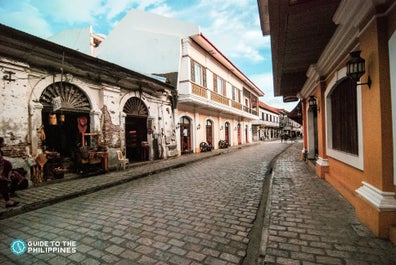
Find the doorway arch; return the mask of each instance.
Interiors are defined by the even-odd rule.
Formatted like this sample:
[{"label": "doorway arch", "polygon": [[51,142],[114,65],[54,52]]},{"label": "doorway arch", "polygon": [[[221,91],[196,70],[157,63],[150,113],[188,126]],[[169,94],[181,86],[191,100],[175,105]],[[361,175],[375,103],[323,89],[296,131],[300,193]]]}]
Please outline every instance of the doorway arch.
[{"label": "doorway arch", "polygon": [[213,146],[214,142],[213,144],[213,121],[212,121],[208,119],[207,121],[206,119],[205,133],[206,131],[206,141],[208,145]]},{"label": "doorway arch", "polygon": [[145,104],[140,98],[134,97],[130,97],[126,102],[123,108],[123,112],[126,114],[125,123],[125,133],[126,157],[131,161],[145,161],[149,159],[149,154],[147,136],[147,119],[149,115],[147,106]]},{"label": "doorway arch", "polygon": [[[68,157],[72,156],[75,149],[82,141],[81,132],[89,132],[90,128],[90,114],[91,106],[88,96],[77,86],[67,82],[55,82],[46,87],[41,94],[39,101],[43,107],[41,112],[43,128],[45,133],[45,139],[42,139],[43,149],[58,152],[64,157]],[[80,120],[84,120],[82,127],[79,122]]]},{"label": "doorway arch", "polygon": [[230,141],[230,124],[227,120],[227,122],[225,122],[225,140],[229,146],[231,144]]},{"label": "doorway arch", "polygon": [[191,119],[186,116],[182,116],[179,121],[180,127],[180,129],[179,136],[180,134],[181,151],[182,154],[190,153],[192,152],[191,147]]}]

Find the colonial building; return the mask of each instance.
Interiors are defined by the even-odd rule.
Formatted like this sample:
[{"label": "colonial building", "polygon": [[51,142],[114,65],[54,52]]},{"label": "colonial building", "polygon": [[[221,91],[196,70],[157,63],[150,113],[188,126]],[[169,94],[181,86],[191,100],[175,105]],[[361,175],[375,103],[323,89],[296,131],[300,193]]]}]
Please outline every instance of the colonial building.
[{"label": "colonial building", "polygon": [[287,139],[291,138],[295,138],[301,135],[301,121],[299,121],[299,115],[297,113],[301,114],[298,105],[293,111],[289,112],[285,110],[272,107],[261,101],[259,103],[259,119],[252,122],[253,126],[253,141],[264,140],[269,140],[280,139],[284,135]]},{"label": "colonial building", "polygon": [[[164,152],[170,146],[176,146],[176,139],[174,119],[175,93],[174,87],[164,82],[165,78],[144,75],[106,61],[2,25],[0,25],[1,36],[0,51],[1,88],[0,93],[0,136],[4,137],[6,145],[3,149],[6,157],[12,160],[14,167],[23,166],[29,168],[26,161],[46,151],[52,155],[56,154],[62,158],[70,171],[77,171],[86,164],[100,163],[102,169],[106,170],[117,165],[116,150],[123,150],[130,159],[136,161],[164,158],[171,155],[177,155],[177,152]],[[88,157],[82,158],[82,151]]]},{"label": "colonial building", "polygon": [[391,0],[377,1],[366,0],[362,1],[349,0],[319,1],[274,1],[258,0],[263,34],[271,34],[274,80],[274,91],[276,96],[284,96],[285,99],[298,98],[302,99],[302,108],[304,131],[304,149],[314,161],[317,175],[331,183],[354,207],[357,215],[378,237],[390,238],[396,243],[396,157],[395,152],[396,132],[396,2]]},{"label": "colonial building", "polygon": [[252,141],[252,121],[258,119],[259,111],[258,98],[264,95],[262,91],[210,42],[199,30],[199,26],[152,14],[147,13],[137,10],[132,10],[127,15],[114,29],[100,46],[97,53],[100,58],[113,61],[128,68],[137,70],[141,72],[160,75],[166,77],[169,82],[177,87],[178,95],[176,122],[178,147],[179,153],[200,152],[200,143],[205,142],[217,149],[219,141],[223,140],[232,145],[248,143]]},{"label": "colonial building", "polygon": [[263,92],[237,68],[202,34],[198,34],[182,39],[182,47],[181,68],[178,88],[179,98],[178,109],[180,128],[187,128],[188,134],[187,143],[181,143],[182,151],[198,151],[200,142],[206,142],[217,148],[220,140],[224,140],[231,146],[252,142],[253,123],[258,117],[259,113],[258,108],[259,96],[264,96]]},{"label": "colonial building", "polygon": [[258,140],[270,140],[277,139],[281,136],[282,130],[280,124],[281,110],[270,106],[263,102],[259,100],[259,119],[253,122],[254,125],[257,129],[254,130],[253,140],[257,141]]}]

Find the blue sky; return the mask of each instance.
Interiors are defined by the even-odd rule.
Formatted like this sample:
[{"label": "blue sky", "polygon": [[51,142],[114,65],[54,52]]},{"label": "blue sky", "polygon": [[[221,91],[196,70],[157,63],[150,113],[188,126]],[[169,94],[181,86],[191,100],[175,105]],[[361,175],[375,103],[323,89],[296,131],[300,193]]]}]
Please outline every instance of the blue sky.
[{"label": "blue sky", "polygon": [[270,38],[262,35],[258,13],[257,0],[16,0],[0,0],[0,23],[37,36],[43,38],[47,38],[65,29],[84,27],[92,25],[94,33],[107,35],[118,22],[133,8],[193,23],[199,25],[202,33],[247,76],[266,94],[261,100],[274,107],[292,110],[296,103],[284,104],[281,97],[273,98],[273,89]]}]

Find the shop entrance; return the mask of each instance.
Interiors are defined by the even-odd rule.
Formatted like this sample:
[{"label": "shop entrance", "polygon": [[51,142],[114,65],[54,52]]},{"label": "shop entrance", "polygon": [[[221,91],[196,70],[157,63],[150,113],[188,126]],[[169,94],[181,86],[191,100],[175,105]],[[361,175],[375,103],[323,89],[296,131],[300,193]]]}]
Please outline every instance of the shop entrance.
[{"label": "shop entrance", "polygon": [[62,168],[64,172],[77,172],[79,166],[77,160],[78,154],[82,145],[82,137],[83,133],[90,132],[90,119],[89,115],[91,107],[88,99],[81,89],[74,85],[66,82],[56,82],[47,87],[40,96],[40,102],[43,106],[42,115],[41,148],[46,156],[45,158],[47,170],[43,174],[44,181],[49,178],[57,177],[52,168]]},{"label": "shop entrance", "polygon": [[146,106],[142,100],[136,97],[131,97],[126,103],[123,109],[123,112],[126,113],[125,128],[126,150],[126,156],[131,162],[145,161],[149,160],[149,145],[147,139],[147,124],[148,110]]}]

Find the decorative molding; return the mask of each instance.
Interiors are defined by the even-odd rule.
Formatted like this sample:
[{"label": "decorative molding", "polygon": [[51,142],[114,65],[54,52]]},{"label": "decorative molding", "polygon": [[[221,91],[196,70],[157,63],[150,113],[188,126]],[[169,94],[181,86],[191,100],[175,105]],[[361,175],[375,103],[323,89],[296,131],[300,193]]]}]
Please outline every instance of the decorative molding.
[{"label": "decorative molding", "polygon": [[320,81],[320,75],[317,69],[317,68],[316,64],[313,64],[309,66],[307,73],[306,72],[307,79],[301,91],[298,95],[298,97],[303,98],[308,98],[314,91]]},{"label": "decorative molding", "polygon": [[338,25],[336,31],[318,61],[317,67],[321,76],[326,76],[333,70],[346,54],[358,43],[358,39],[360,34],[360,30],[359,26],[367,16],[374,8],[371,0],[364,0],[360,1],[342,1],[333,18],[334,23]]},{"label": "decorative molding", "polygon": [[396,199],[395,197],[396,193],[394,192],[386,192],[382,191],[368,183],[363,181],[361,187],[356,190],[357,193],[364,199],[370,203],[374,206],[380,211],[396,211]]}]

